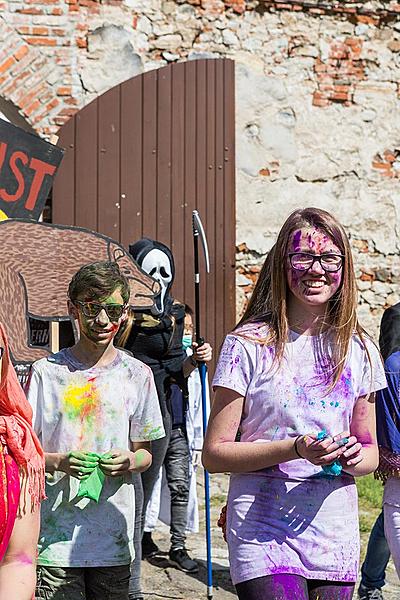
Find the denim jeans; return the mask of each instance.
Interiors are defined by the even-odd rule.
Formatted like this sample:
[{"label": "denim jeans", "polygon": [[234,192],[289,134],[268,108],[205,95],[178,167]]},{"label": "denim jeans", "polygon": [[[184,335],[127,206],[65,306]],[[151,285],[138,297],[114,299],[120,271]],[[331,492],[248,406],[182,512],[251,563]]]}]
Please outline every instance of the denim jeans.
[{"label": "denim jeans", "polygon": [[172,430],[164,462],[166,476],[171,498],[171,522],[170,526],[171,540],[171,549],[174,550],[185,547],[188,506],[189,494],[189,466],[190,456],[186,433],[182,428],[176,428]]},{"label": "denim jeans", "polygon": [[361,569],[361,584],[368,588],[377,588],[381,589],[385,583],[385,570],[390,557],[390,553],[384,532],[384,516],[382,511],[378,517],[371,531],[368,544],[366,556]]}]

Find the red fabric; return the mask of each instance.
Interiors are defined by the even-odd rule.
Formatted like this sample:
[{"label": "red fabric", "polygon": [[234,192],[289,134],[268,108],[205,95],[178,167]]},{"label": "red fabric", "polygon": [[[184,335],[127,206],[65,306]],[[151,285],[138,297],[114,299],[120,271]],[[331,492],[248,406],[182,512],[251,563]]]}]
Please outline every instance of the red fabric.
[{"label": "red fabric", "polygon": [[0,563],[4,556],[13,530],[19,504],[20,490],[19,470],[18,466],[10,454],[8,454],[5,447],[0,441],[0,534]]},{"label": "red fabric", "polygon": [[23,485],[27,483],[32,506],[37,506],[45,496],[44,487],[44,454],[39,441],[32,427],[32,410],[18,381],[17,376],[10,360],[7,338],[3,327],[0,323],[0,344],[4,349],[2,363],[0,389],[0,434],[19,468]]}]

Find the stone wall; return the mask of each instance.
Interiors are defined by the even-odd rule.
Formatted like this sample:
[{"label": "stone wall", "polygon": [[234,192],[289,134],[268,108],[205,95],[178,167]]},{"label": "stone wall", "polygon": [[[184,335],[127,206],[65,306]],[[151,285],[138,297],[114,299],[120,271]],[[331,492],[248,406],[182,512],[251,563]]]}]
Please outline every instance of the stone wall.
[{"label": "stone wall", "polygon": [[229,0],[0,0],[0,94],[5,102],[17,108],[31,126],[44,136],[56,131],[74,112],[108,89],[133,75],[178,60],[226,56],[236,60],[238,312],[240,312],[264,257],[286,215],[297,206],[316,205],[330,210],[340,218],[349,233],[355,254],[360,296],[360,317],[375,333],[384,307],[400,300],[400,266],[398,241],[400,168],[400,4],[388,1],[355,2],[315,0],[288,2]]}]

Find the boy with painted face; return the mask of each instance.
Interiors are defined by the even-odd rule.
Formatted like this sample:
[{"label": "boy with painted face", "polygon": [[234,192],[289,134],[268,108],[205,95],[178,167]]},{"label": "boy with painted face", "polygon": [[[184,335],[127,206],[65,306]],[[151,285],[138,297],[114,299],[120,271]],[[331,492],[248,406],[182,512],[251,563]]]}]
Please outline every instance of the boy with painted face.
[{"label": "boy with painted face", "polygon": [[145,471],[151,464],[150,441],[163,437],[164,433],[152,372],[146,365],[114,347],[113,339],[125,317],[129,298],[129,285],[115,263],[100,262],[84,266],[74,276],[69,286],[68,309],[79,326],[80,338],[76,344],[33,364],[27,395],[34,412],[34,426],[45,450],[46,470],[50,475],[46,485],[47,500],[43,505],[39,545],[37,598],[78,600],[127,600],[131,560],[133,556],[133,521],[135,497],[132,482],[133,473]]}]

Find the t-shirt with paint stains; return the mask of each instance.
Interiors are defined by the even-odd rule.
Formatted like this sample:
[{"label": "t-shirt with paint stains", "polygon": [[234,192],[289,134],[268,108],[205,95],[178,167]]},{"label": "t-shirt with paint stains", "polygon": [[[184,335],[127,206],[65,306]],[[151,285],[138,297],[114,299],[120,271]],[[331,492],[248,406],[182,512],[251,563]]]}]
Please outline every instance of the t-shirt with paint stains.
[{"label": "t-shirt with paint stains", "polygon": [[[129,449],[130,441],[147,441],[162,438],[164,433],[157,395],[151,370],[144,364],[119,349],[111,365],[87,368],[76,360],[68,348],[58,353],[34,363],[27,395],[34,412],[34,428],[46,452],[90,451],[102,454],[116,448]],[[53,477],[48,476],[46,483],[47,500],[42,503],[38,565],[80,567],[109,566],[129,564],[134,555],[133,544],[135,493],[131,473],[117,478],[106,477],[98,504],[90,499],[77,497],[79,481],[75,478],[57,471]]]},{"label": "t-shirt with paint stains", "polygon": [[[227,515],[227,537],[229,548],[231,575],[234,584],[254,578],[275,573],[293,573],[312,579],[353,582],[357,580],[359,546],[357,493],[353,477],[347,474],[337,477],[326,476],[320,467],[300,458],[255,472],[231,475]],[[377,347],[368,342],[372,366],[371,371],[366,352],[358,337],[353,337],[343,373],[336,386],[329,393],[325,375],[329,372],[332,340],[328,334],[305,336],[292,332],[286,345],[281,368],[272,367],[274,349],[258,342],[267,335],[266,326],[253,325],[227,336],[222,348],[213,382],[213,387],[220,386],[236,391],[245,397],[240,427],[241,441],[259,443],[280,440],[326,429],[331,436],[349,429],[355,402],[359,397],[387,386]]]}]

